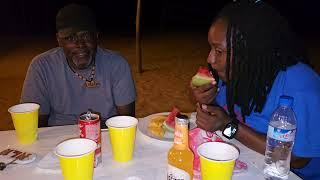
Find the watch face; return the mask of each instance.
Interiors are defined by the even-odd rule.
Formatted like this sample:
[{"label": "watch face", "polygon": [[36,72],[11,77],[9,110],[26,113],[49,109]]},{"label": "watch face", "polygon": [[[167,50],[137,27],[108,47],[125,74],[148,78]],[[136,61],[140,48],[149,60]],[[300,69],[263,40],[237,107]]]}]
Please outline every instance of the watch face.
[{"label": "watch face", "polygon": [[233,123],[228,123],[223,131],[223,135],[228,138],[230,138],[230,139],[234,137],[234,136],[237,131],[237,125]]},{"label": "watch face", "polygon": [[231,137],[232,133],[231,134],[232,130],[232,126],[227,126],[224,130],[224,132],[223,132],[225,136]]}]

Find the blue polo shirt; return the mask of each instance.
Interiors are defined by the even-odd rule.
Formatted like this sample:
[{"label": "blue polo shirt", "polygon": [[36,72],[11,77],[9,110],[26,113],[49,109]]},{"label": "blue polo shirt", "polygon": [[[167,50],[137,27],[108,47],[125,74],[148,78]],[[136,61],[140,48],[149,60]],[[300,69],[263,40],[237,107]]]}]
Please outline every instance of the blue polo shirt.
[{"label": "blue polo shirt", "polygon": [[[274,82],[271,90],[268,96],[264,107],[261,113],[253,112],[248,116],[246,116],[246,124],[258,132],[266,134],[267,132],[269,120],[273,112],[278,107],[279,97],[282,95],[287,95],[294,98],[293,110],[294,110],[297,120],[297,130],[293,149],[293,153],[295,156],[302,157],[311,158],[311,160],[303,169],[290,169],[304,179],[311,180],[320,180],[320,134],[319,130],[320,124],[320,118],[319,114],[320,110],[320,76],[308,66],[301,63],[299,63],[290,67],[285,71],[279,72]],[[220,83],[220,90],[216,100],[218,104],[226,108],[226,87]],[[241,113],[240,108],[236,106],[235,109],[236,113],[241,121]]]}]

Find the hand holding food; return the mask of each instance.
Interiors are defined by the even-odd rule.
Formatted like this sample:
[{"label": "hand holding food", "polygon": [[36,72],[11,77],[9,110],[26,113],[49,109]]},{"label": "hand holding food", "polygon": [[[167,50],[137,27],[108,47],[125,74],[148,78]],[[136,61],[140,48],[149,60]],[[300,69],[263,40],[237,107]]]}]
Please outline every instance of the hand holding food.
[{"label": "hand holding food", "polygon": [[209,69],[206,67],[202,67],[200,66],[197,73],[192,77],[192,85],[197,87],[202,86],[208,84],[216,84],[216,81],[215,80],[210,73]]},{"label": "hand holding food", "polygon": [[214,100],[217,92],[217,88],[216,83],[217,83],[210,73],[208,68],[206,67],[199,67],[197,74],[193,76],[192,80],[190,85],[193,96],[198,103],[205,104],[211,104]]}]

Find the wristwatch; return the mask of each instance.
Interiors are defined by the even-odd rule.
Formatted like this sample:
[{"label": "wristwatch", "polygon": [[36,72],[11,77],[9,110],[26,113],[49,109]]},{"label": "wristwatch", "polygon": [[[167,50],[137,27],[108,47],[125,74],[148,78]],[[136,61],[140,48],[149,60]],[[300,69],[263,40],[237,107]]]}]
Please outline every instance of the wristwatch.
[{"label": "wristwatch", "polygon": [[233,139],[235,136],[238,130],[238,128],[239,120],[235,118],[232,118],[230,122],[228,123],[227,124],[223,130],[222,132],[223,136],[229,139]]}]

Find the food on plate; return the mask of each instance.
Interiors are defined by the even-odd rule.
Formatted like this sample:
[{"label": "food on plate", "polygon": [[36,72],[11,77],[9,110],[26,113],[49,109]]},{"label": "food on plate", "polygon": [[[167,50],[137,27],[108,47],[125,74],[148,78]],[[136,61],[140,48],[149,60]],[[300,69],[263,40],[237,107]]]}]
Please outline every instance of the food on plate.
[{"label": "food on plate", "polygon": [[175,125],[175,118],[180,112],[178,108],[174,107],[171,112],[167,115],[160,115],[152,117],[149,124],[148,125],[148,131],[154,136],[161,138],[166,137],[173,138],[174,129]]},{"label": "food on plate", "polygon": [[174,106],[171,112],[167,114],[163,114],[155,115],[151,116],[147,127],[148,134],[154,137],[162,138],[166,138],[173,139],[174,134],[175,122],[175,118],[180,114],[182,114],[188,116],[190,120],[189,129],[193,129],[196,127],[195,118],[196,113],[181,113],[179,109],[175,107]]},{"label": "food on plate", "polygon": [[180,112],[178,108],[174,107],[172,111],[170,113],[166,119],[163,124],[163,128],[168,131],[170,132],[174,132],[175,124],[175,118],[179,113],[180,115]]},{"label": "food on plate", "polygon": [[206,67],[204,67],[200,66],[197,73],[192,77],[192,85],[197,86],[197,87],[200,86],[207,84],[208,84],[214,81],[214,79],[210,73],[209,69]]},{"label": "food on plate", "polygon": [[163,137],[165,132],[165,131],[162,127],[164,121],[166,120],[167,116],[165,115],[158,115],[160,116],[155,116],[151,119],[149,124],[148,127],[148,131],[153,135],[159,137]]}]

